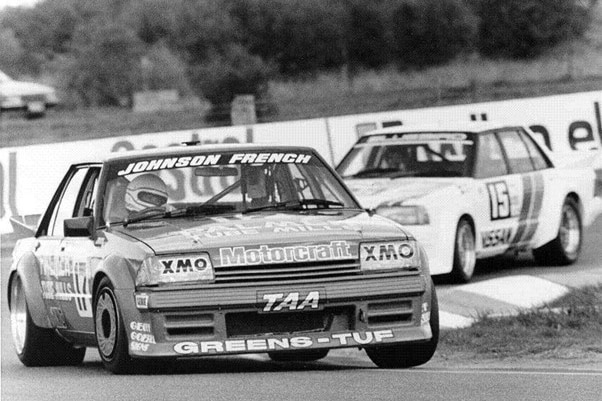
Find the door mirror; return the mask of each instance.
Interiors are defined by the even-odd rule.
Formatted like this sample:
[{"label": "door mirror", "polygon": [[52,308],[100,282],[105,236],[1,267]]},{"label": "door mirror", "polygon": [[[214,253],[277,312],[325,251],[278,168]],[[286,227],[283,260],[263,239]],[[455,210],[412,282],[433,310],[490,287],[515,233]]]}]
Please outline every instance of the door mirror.
[{"label": "door mirror", "polygon": [[92,235],[94,226],[94,220],[93,216],[86,216],[84,217],[79,217],[67,219],[64,220],[64,235],[68,237],[88,237]]}]

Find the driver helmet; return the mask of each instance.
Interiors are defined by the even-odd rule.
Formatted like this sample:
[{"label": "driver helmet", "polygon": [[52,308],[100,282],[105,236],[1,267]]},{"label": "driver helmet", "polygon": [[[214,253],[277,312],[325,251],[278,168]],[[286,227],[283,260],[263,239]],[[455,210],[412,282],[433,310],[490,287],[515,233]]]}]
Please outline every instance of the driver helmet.
[{"label": "driver helmet", "polygon": [[162,206],[168,201],[168,194],[166,185],[161,178],[152,174],[144,174],[135,178],[128,184],[125,197],[126,209],[131,212],[137,212],[148,208]]},{"label": "driver helmet", "polygon": [[266,178],[264,168],[263,166],[248,166],[246,169],[246,191],[249,198],[254,199],[261,199],[267,197]]}]

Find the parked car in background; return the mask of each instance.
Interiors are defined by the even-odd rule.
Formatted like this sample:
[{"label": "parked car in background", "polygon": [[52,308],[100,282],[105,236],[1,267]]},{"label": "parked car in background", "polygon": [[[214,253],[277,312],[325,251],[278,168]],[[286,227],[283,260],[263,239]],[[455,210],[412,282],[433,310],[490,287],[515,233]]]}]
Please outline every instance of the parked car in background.
[{"label": "parked car in background", "polygon": [[562,265],[574,263],[579,255],[582,242],[582,228],[593,220],[600,193],[596,193],[595,173],[592,168],[561,168],[556,166],[547,150],[537,142],[529,129],[517,126],[487,127],[475,131],[445,127],[416,128],[394,127],[373,131],[360,138],[336,168],[363,206],[374,209],[377,213],[396,221],[409,230],[426,248],[432,275],[449,274],[458,282],[468,282],[473,275],[477,259],[532,250],[537,262],[544,265]]},{"label": "parked car in background", "polygon": [[112,154],[107,160],[73,165],[65,176],[33,236],[16,242],[8,285],[12,335],[18,357],[27,366],[81,364],[86,347],[97,347],[105,368],[116,373],[130,372],[178,358],[267,352],[272,359],[282,361],[322,359],[332,348],[363,348],[375,364],[384,368],[405,368],[426,363],[436,350],[439,328],[437,297],[423,249],[398,223],[363,210],[334,172],[311,147],[228,145],[178,147]]},{"label": "parked car in background", "polygon": [[16,81],[1,71],[0,72],[0,112],[9,111],[25,111],[28,118],[43,116],[48,108],[58,105],[58,99],[55,89],[49,86],[31,82]]}]

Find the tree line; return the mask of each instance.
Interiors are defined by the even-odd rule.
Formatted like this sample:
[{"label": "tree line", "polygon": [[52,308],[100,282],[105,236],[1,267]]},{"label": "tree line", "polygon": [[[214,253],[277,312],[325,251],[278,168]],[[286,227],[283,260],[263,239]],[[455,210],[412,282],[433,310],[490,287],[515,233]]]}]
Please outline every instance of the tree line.
[{"label": "tree line", "polygon": [[272,78],[303,78],[321,71],[345,69],[349,74],[394,65],[401,69],[419,69],[448,62],[461,55],[476,53],[488,58],[532,59],[565,41],[582,37],[590,25],[596,0],[219,0],[43,0],[32,8],[6,8],[0,12],[0,69],[14,75],[51,74],[61,89],[81,106],[124,105],[135,90],[172,88],[191,91],[218,105],[230,102],[236,93],[250,93],[261,99],[267,94],[267,83]]}]

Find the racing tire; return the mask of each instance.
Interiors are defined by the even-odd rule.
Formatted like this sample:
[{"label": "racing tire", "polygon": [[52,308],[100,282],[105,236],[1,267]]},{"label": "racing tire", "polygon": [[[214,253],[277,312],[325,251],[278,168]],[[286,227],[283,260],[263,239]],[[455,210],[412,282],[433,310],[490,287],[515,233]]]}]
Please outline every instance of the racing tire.
[{"label": "racing tire", "polygon": [[365,350],[369,358],[380,368],[388,369],[409,368],[421,365],[429,361],[435,353],[438,344],[439,336],[439,311],[437,297],[434,285],[431,279],[432,292],[431,295],[431,311],[429,320],[432,333],[432,338],[426,342],[409,344],[391,345],[365,348]]},{"label": "racing tire", "polygon": [[17,274],[11,284],[10,291],[10,317],[12,338],[18,358],[27,367],[40,366],[74,366],[82,363],[86,351],[86,347],[75,347],[61,337],[53,330],[36,326],[30,314],[25,292],[21,279]]},{"label": "racing tire", "polygon": [[268,354],[269,358],[274,361],[283,362],[307,362],[316,361],[324,358],[329,354],[329,349],[317,349],[313,350],[293,351],[269,352]]},{"label": "racing tire", "polygon": [[98,350],[104,367],[111,372],[117,374],[129,374],[137,372],[139,367],[138,361],[130,357],[128,347],[128,340],[123,320],[114,291],[114,287],[108,278],[104,277],[99,284],[94,300],[94,318],[95,336]]},{"label": "racing tire", "polygon": [[456,230],[456,234],[454,242],[454,252],[452,270],[450,274],[450,277],[453,282],[460,283],[466,283],[470,281],[474,273],[476,265],[476,243],[473,225],[466,218],[462,218],[459,222]]},{"label": "racing tire", "polygon": [[562,207],[561,218],[558,234],[553,240],[539,248],[533,249],[533,254],[536,264],[558,266],[569,265],[578,260],[582,244],[582,222],[578,204],[573,198],[566,198]]}]

